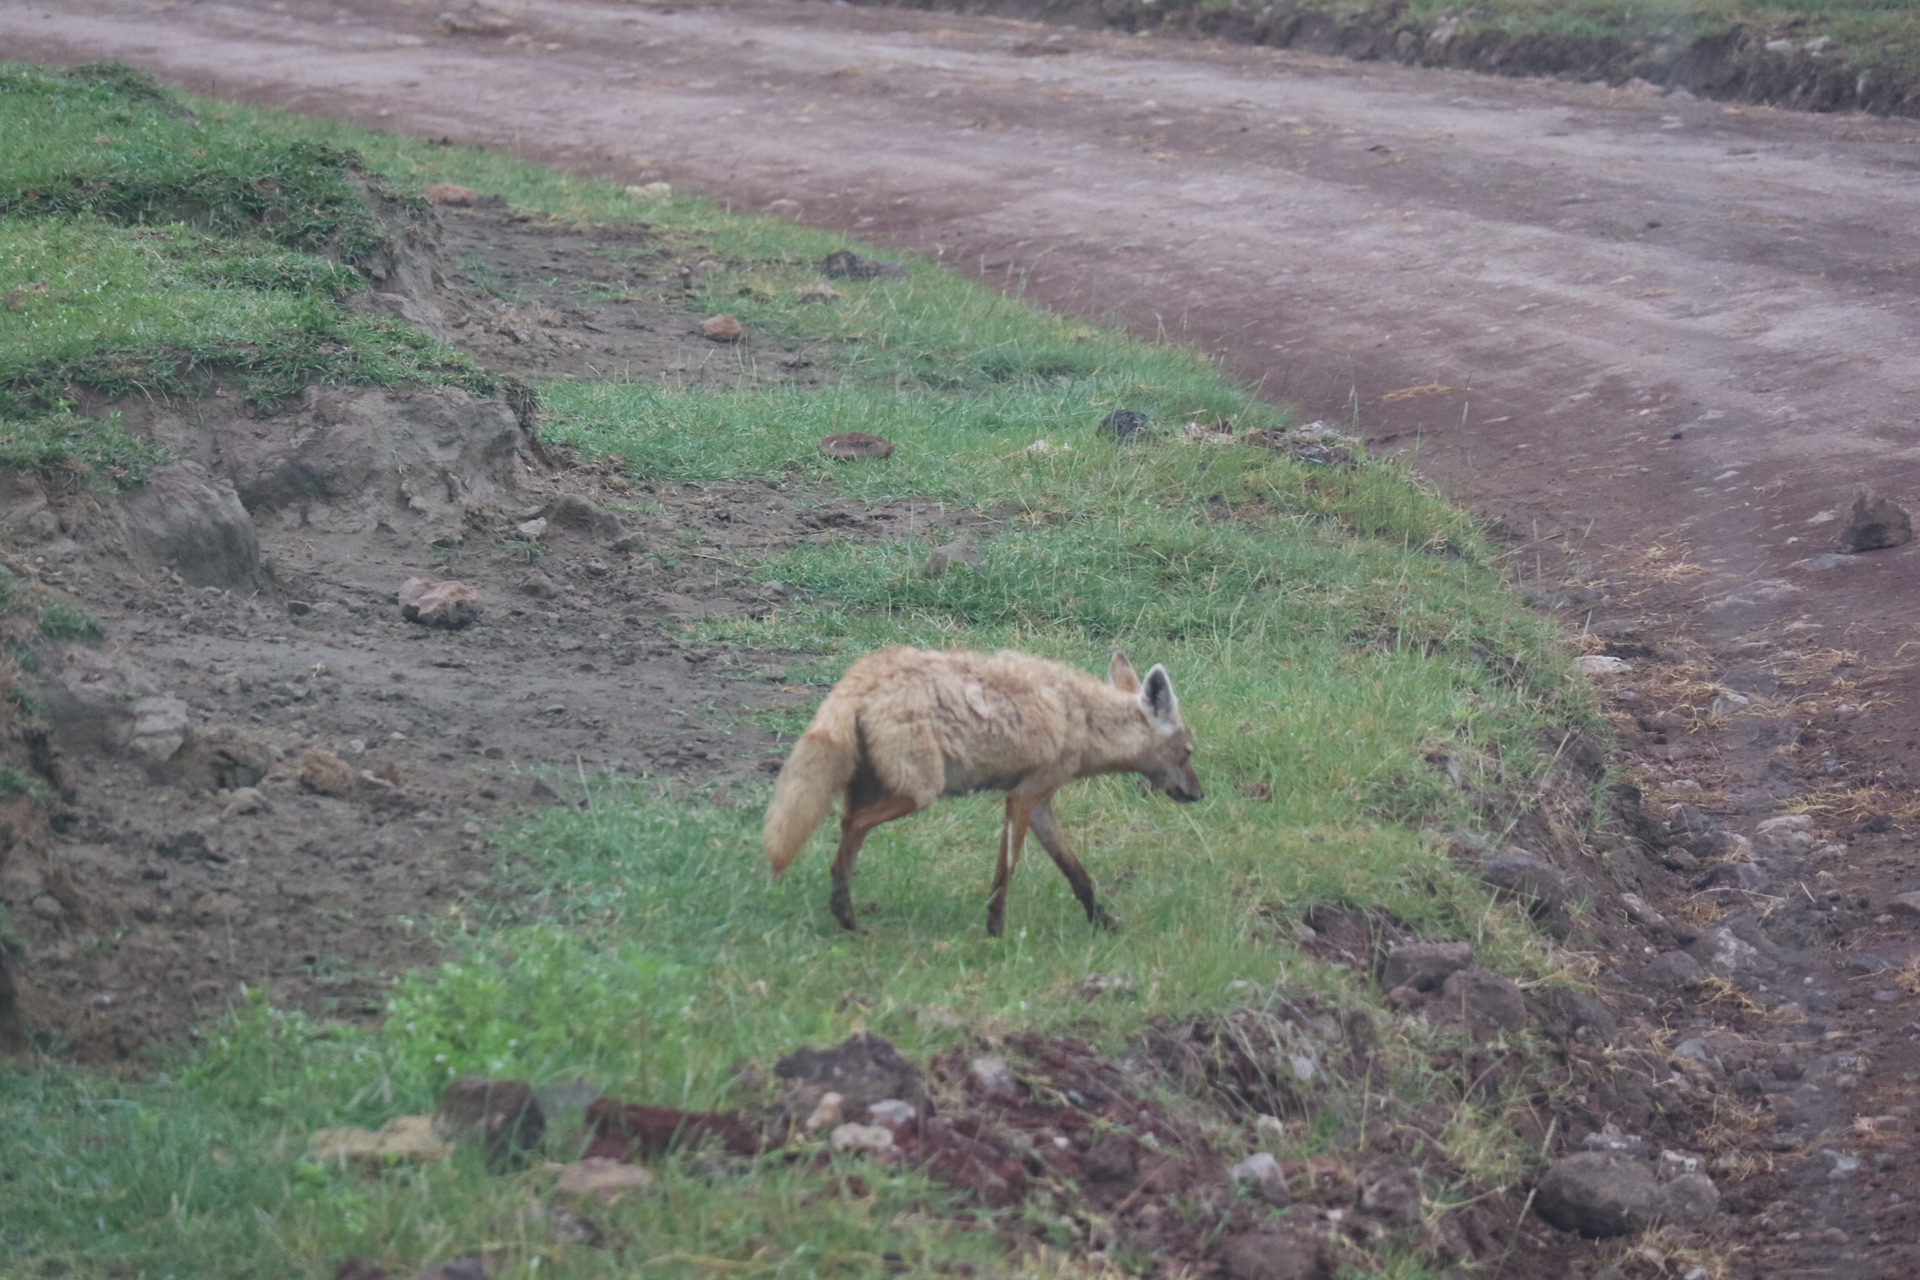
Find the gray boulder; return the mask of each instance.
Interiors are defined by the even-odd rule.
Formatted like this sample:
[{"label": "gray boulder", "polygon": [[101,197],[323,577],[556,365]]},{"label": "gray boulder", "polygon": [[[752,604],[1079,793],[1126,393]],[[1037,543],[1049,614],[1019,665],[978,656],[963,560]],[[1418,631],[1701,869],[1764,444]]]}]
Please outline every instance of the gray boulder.
[{"label": "gray boulder", "polygon": [[231,483],[210,475],[198,462],[180,461],[154,469],[143,487],[124,494],[121,501],[133,558],[151,568],[174,569],[192,586],[252,590],[264,581],[255,526]]}]

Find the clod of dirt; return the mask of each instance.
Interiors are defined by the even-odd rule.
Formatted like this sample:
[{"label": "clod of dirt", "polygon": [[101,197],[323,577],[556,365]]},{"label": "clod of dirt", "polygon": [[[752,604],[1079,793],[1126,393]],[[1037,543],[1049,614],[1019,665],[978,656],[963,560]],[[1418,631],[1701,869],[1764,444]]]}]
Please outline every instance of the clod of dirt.
[{"label": "clod of dirt", "polygon": [[466,1076],[451,1083],[432,1119],[432,1131],[440,1140],[456,1144],[479,1143],[490,1168],[509,1168],[525,1153],[536,1147],[546,1131],[546,1118],[529,1085],[524,1081],[496,1080],[480,1076]]},{"label": "clod of dirt", "polygon": [[1389,990],[1404,986],[1420,992],[1436,991],[1453,973],[1471,965],[1474,957],[1471,945],[1464,942],[1418,942],[1397,944],[1389,947],[1381,969],[1379,982],[1382,989]]},{"label": "clod of dirt", "polygon": [[700,326],[702,334],[710,340],[729,343],[741,341],[745,335],[744,327],[737,318],[729,314],[718,314],[705,319]]},{"label": "clod of dirt", "polygon": [[564,494],[542,508],[539,514],[555,530],[603,539],[618,539],[624,531],[618,517],[577,494]]},{"label": "clod of dirt", "polygon": [[1535,919],[1544,923],[1561,916],[1572,891],[1572,882],[1569,877],[1537,856],[1524,850],[1511,849],[1483,860],[1480,869],[1481,879],[1494,890],[1497,897],[1519,901]]},{"label": "clod of dirt", "polygon": [[894,452],[894,444],[884,438],[861,432],[848,432],[823,438],[820,442],[820,447],[825,454],[837,461],[851,461],[884,459]]},{"label": "clod of dirt", "polygon": [[834,1048],[819,1050],[804,1047],[776,1061],[774,1074],[785,1082],[782,1110],[789,1123],[800,1124],[810,1118],[828,1093],[841,1094],[845,1114],[866,1115],[873,1104],[890,1099],[903,1101],[924,1116],[932,1111],[920,1073],[884,1039],[865,1033],[853,1036]]},{"label": "clod of dirt", "polygon": [[1105,416],[1096,429],[1097,434],[1120,445],[1144,442],[1150,435],[1150,418],[1144,413],[1126,409],[1115,409]]},{"label": "clod of dirt", "polygon": [[802,1126],[806,1133],[816,1133],[833,1129],[842,1123],[844,1111],[844,1098],[840,1093],[829,1091],[823,1095]]},{"label": "clod of dirt", "polygon": [[358,785],[358,776],[355,770],[336,754],[323,748],[309,748],[303,755],[297,779],[307,789],[323,795],[342,796],[350,794]]},{"label": "clod of dirt", "polygon": [[677,1147],[694,1146],[713,1138],[730,1154],[753,1156],[769,1144],[741,1112],[705,1113],[624,1103],[603,1096],[586,1108],[585,1123],[591,1139],[582,1156],[624,1161],[657,1157]]},{"label": "clod of dirt", "polygon": [[125,494],[122,499],[130,548],[136,560],[151,568],[174,569],[192,586],[252,590],[264,583],[259,546],[253,522],[231,482],[211,475],[198,462],[180,461],[155,468],[144,485]]},{"label": "clod of dirt", "polygon": [[1360,1209],[1394,1226],[1409,1226],[1419,1220],[1423,1201],[1418,1170],[1406,1169],[1383,1177],[1367,1185],[1360,1198]]},{"label": "clod of dirt", "polygon": [[561,1167],[554,1188],[555,1196],[578,1199],[592,1196],[607,1204],[615,1203],[624,1195],[649,1191],[657,1184],[657,1177],[643,1166],[601,1157],[588,1157]]},{"label": "clod of dirt", "polygon": [[479,193],[470,187],[448,182],[429,183],[424,189],[423,193],[430,204],[470,207],[478,204],[480,199]]},{"label": "clod of dirt", "polygon": [[336,1128],[317,1130],[312,1136],[313,1159],[323,1163],[340,1162],[358,1171],[377,1172],[395,1162],[430,1163],[448,1158],[453,1152],[452,1145],[434,1136],[432,1116],[402,1116],[389,1120],[378,1132],[356,1128]]},{"label": "clod of dirt", "polygon": [[1912,516],[1903,506],[1886,497],[1865,492],[1856,496],[1839,539],[1839,549],[1844,552],[1855,553],[1900,546],[1913,540]]},{"label": "clod of dirt", "polygon": [[1567,988],[1548,988],[1537,993],[1533,1000],[1535,1011],[1549,1033],[1559,1040],[1577,1039],[1607,1043],[1618,1033],[1618,1023],[1611,1010],[1598,999],[1583,992]]},{"label": "clod of dirt", "polygon": [[1485,968],[1467,968],[1447,977],[1432,1010],[1439,1025],[1464,1032],[1475,1039],[1482,1039],[1500,1030],[1514,1030],[1527,1024],[1532,1018],[1523,991],[1512,979]]},{"label": "clod of dirt", "polygon": [[858,280],[870,280],[878,278],[906,278],[909,269],[902,263],[869,259],[848,251],[837,251],[826,256],[821,262],[820,269],[827,277]]},{"label": "clod of dirt", "polygon": [[478,592],[465,583],[455,580],[432,580],[411,577],[402,585],[397,594],[402,615],[407,621],[450,630],[459,630],[478,620],[483,608]]},{"label": "clod of dirt", "polygon": [[1270,1229],[1244,1233],[1228,1240],[1220,1251],[1221,1268],[1228,1280],[1333,1280],[1334,1267],[1323,1238],[1300,1231]]},{"label": "clod of dirt", "polygon": [[835,1127],[829,1135],[829,1142],[833,1150],[840,1152],[855,1152],[875,1154],[892,1151],[895,1147],[892,1130],[880,1125],[867,1125],[856,1123],[844,1123]]},{"label": "clod of dirt", "polygon": [[1610,1238],[1645,1230],[1664,1222],[1698,1222],[1711,1215],[1718,1207],[1718,1192],[1706,1175],[1690,1172],[1662,1185],[1649,1165],[1631,1157],[1601,1152],[1583,1152],[1563,1158],[1542,1178],[1535,1195],[1534,1212],[1557,1228],[1592,1238]]}]

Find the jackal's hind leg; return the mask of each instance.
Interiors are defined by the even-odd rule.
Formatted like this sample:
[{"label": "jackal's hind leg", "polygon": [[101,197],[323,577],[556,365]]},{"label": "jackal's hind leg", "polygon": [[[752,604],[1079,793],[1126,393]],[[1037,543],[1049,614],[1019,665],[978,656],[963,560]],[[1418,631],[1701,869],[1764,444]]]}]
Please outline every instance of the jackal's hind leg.
[{"label": "jackal's hind leg", "polygon": [[1012,871],[1017,868],[1034,805],[1030,798],[1008,794],[995,877],[988,904],[987,933],[993,937],[1003,936],[1005,907]]},{"label": "jackal's hind leg", "polygon": [[1122,923],[1097,902],[1090,876],[1065,841],[1051,809],[1050,800],[1036,805],[1031,814],[1031,828],[1069,883],[1075,895],[1085,910],[1090,923],[1116,931]]},{"label": "jackal's hind leg", "polygon": [[845,930],[855,931],[857,927],[850,890],[850,878],[854,865],[867,834],[881,824],[914,813],[919,806],[910,796],[884,795],[868,803],[856,805],[850,792],[848,808],[842,822],[841,837],[831,871],[832,883],[830,907],[836,919]]}]

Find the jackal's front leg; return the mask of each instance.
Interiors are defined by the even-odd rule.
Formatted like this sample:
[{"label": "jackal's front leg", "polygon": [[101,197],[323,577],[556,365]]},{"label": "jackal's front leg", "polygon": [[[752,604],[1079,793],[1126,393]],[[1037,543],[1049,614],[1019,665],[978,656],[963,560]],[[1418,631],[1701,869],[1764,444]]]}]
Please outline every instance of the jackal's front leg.
[{"label": "jackal's front leg", "polygon": [[1005,905],[1012,872],[1017,866],[1033,810],[1033,800],[1009,794],[1002,830],[996,873],[988,904],[987,930],[990,937],[1003,936]]},{"label": "jackal's front leg", "polygon": [[1067,844],[1051,809],[1050,799],[1035,806],[1031,816],[1031,828],[1067,880],[1091,923],[1107,929],[1117,930],[1122,922],[1107,911],[1096,899],[1090,876]]}]

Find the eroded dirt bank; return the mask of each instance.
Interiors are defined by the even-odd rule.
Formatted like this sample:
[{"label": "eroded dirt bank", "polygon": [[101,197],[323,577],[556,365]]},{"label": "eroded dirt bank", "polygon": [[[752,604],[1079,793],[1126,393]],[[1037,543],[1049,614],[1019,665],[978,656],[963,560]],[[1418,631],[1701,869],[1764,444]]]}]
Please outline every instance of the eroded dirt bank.
[{"label": "eroded dirt bank", "polygon": [[[1920,368],[1920,234],[1910,122],[1801,116],[1618,91],[1375,66],[1255,49],[1175,45],[952,16],[763,4],[661,10],[579,3],[524,5],[493,35],[448,33],[431,14],[378,4],[140,7],[110,2],[0,6],[0,24],[16,57],[124,57],[181,83],[419,132],[485,141],[589,173],[652,178],[793,215],[950,259],[1057,307],[1188,337],[1312,415],[1357,423],[1378,450],[1410,452],[1421,472],[1504,523],[1526,584],[1631,667],[1608,678],[1646,805],[1652,915],[1606,903],[1623,945],[1607,959],[1618,1004],[1666,1025],[1691,1062],[1757,1103],[1770,1127],[1733,1144],[1725,1213],[1744,1275],[1843,1265],[1859,1275],[1911,1276],[1919,1237],[1902,1189],[1911,1178],[1915,1077],[1912,917],[1889,909],[1915,882],[1911,649],[1920,551],[1831,557],[1835,518],[1860,482],[1920,497],[1912,393]],[[1804,812],[1802,838],[1762,821]]]}]

